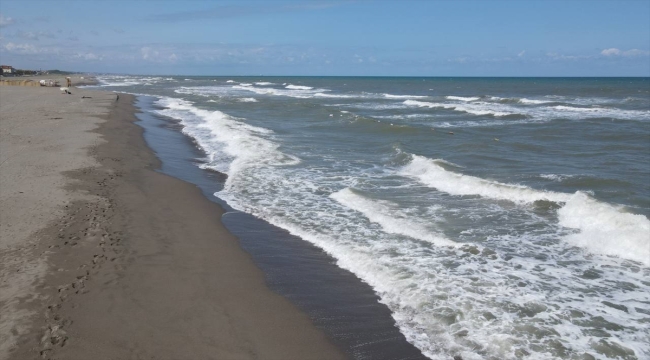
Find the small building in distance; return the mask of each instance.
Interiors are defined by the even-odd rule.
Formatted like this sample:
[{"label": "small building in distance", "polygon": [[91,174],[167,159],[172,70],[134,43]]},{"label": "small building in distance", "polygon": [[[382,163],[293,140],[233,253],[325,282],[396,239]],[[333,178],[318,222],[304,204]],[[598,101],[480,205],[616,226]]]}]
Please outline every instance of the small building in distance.
[{"label": "small building in distance", "polygon": [[12,74],[16,71],[15,70],[12,66],[6,65],[1,65],[2,75],[8,74]]}]

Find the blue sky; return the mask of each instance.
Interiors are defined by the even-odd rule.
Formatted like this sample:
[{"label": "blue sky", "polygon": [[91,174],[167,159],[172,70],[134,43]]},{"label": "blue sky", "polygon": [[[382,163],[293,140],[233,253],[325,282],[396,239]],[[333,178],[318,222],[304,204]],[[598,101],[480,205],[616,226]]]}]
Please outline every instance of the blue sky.
[{"label": "blue sky", "polygon": [[146,74],[219,75],[343,75],[412,76],[650,76],[650,0],[584,0],[426,1],[392,0],[326,1],[315,0],[217,1],[147,1],[139,0],[65,1],[1,0],[0,5],[0,62],[19,68]]}]

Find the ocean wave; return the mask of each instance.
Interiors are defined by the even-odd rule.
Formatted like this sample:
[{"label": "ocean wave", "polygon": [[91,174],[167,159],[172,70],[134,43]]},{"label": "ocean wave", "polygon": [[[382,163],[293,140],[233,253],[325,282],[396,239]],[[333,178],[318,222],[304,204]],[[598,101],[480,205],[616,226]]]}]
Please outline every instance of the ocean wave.
[{"label": "ocean wave", "polygon": [[279,149],[279,145],[265,138],[272,135],[273,131],[264,128],[252,126],[220,111],[210,111],[195,107],[192,102],[181,99],[164,97],[155,102],[164,109],[156,111],[160,114],[180,120],[185,134],[195,139],[208,156],[209,160],[207,165],[219,171],[229,175],[226,185],[237,173],[252,166],[277,165],[288,165],[298,163],[299,159],[283,154]]},{"label": "ocean wave", "polygon": [[570,178],[574,176],[572,175],[552,174],[540,174],[539,177],[550,180],[558,182],[560,182],[568,178]]},{"label": "ocean wave", "polygon": [[486,198],[509,201],[521,204],[530,204],[540,201],[549,201],[562,205],[558,212],[560,225],[580,231],[565,238],[571,243],[584,248],[590,252],[603,255],[612,255],[636,261],[650,267],[650,240],[647,235],[650,231],[650,221],[645,216],[625,213],[620,206],[602,203],[581,192],[573,194],[537,190],[521,185],[502,183],[449,171],[430,159],[412,154],[412,161],[401,169],[400,174],[418,179],[422,183],[452,195],[469,196],[478,196]]},{"label": "ocean wave", "polygon": [[189,86],[183,86],[174,90],[175,93],[180,94],[192,95],[206,97],[216,96],[223,97],[229,97],[237,94],[232,94],[232,89],[228,86],[197,86],[193,87]]},{"label": "ocean wave", "polygon": [[331,98],[358,98],[360,97],[356,95],[338,94],[331,94],[319,92],[313,94],[314,97]]},{"label": "ocean wave", "polygon": [[248,98],[238,98],[237,101],[242,102],[259,102],[254,98],[250,98],[250,97]]},{"label": "ocean wave", "polygon": [[579,107],[560,105],[552,106],[551,110],[558,116],[565,116],[572,117],[572,114],[578,114],[577,116],[581,118],[614,118],[628,120],[640,120],[645,121],[650,120],[650,110],[626,110],[607,107]]},{"label": "ocean wave", "polygon": [[260,86],[269,86],[274,85],[274,83],[268,82],[256,82],[253,84]]},{"label": "ocean wave", "polygon": [[567,201],[569,195],[550,192],[537,191],[523,185],[505,184],[501,183],[461,174],[444,169],[438,162],[443,161],[442,159],[433,160],[417,155],[412,155],[412,161],[401,170],[401,174],[414,176],[422,182],[439,190],[454,195],[475,195],[494,199],[505,200],[520,203],[530,203],[542,200],[557,202]]},{"label": "ocean wave", "polygon": [[402,213],[398,205],[388,201],[374,200],[365,197],[356,193],[348,187],[330,195],[330,197],[345,206],[361,213],[372,222],[380,225],[384,231],[388,233],[401,235],[422,241],[428,242],[438,246],[445,246],[458,247],[462,245],[446,238],[442,235],[431,229],[427,223],[420,223],[414,218]]},{"label": "ocean wave", "polygon": [[381,96],[388,99],[417,99],[426,98],[429,96],[417,95],[396,95],[384,93],[380,95]]},{"label": "ocean wave", "polygon": [[462,104],[464,105],[455,104],[439,103],[425,102],[414,100],[408,100],[404,101],[404,105],[412,106],[434,108],[439,108],[450,109],[456,111],[463,112],[475,115],[486,115],[499,117],[514,115],[518,114],[513,112],[500,111],[492,109],[488,105],[484,104]]},{"label": "ocean wave", "polygon": [[451,96],[446,96],[445,98],[450,100],[454,100],[468,102],[475,101],[481,99],[478,97],[469,97]]},{"label": "ocean wave", "polygon": [[303,99],[312,98],[316,97],[318,93],[323,94],[331,90],[326,89],[291,89],[287,88],[281,89],[270,87],[257,87],[249,86],[233,85],[231,89],[240,90],[244,90],[256,93],[256,94],[265,95],[284,96]]},{"label": "ocean wave", "polygon": [[98,87],[108,87],[129,86],[142,85],[142,80],[133,77],[115,76],[99,76],[95,78],[98,80]]},{"label": "ocean wave", "polygon": [[537,105],[542,104],[551,103],[554,101],[522,98],[506,98],[494,96],[490,96],[486,98],[488,99],[499,103],[510,104],[518,104]]},{"label": "ocean wave", "polygon": [[590,108],[576,107],[559,105],[557,106],[552,107],[557,110],[569,111],[588,112],[594,112],[605,111],[608,109],[598,108]]},{"label": "ocean wave", "polygon": [[600,202],[581,192],[576,192],[558,211],[560,225],[580,231],[567,236],[566,240],[572,244],[586,249],[592,253],[615,256],[636,261],[650,267],[650,221],[644,216],[625,212],[622,206],[615,206]]},{"label": "ocean wave", "polygon": [[517,102],[524,104],[535,104],[535,105],[539,104],[543,104],[550,103],[550,101],[538,100],[532,99],[522,98],[517,100],[519,101]]},{"label": "ocean wave", "polygon": [[297,85],[288,84],[285,88],[293,90],[312,90],[313,88],[313,87]]},{"label": "ocean wave", "polygon": [[[484,115],[498,117],[510,117],[517,116],[525,118],[520,120],[548,121],[555,119],[560,119],[564,118],[572,120],[577,120],[593,118],[611,118],[625,120],[645,121],[650,119],[650,110],[627,110],[608,107],[579,107],[564,105],[543,106],[535,107],[519,107],[498,103],[493,103],[478,101],[462,103],[463,104],[429,102],[414,100],[407,100],[403,103],[408,106],[433,109],[437,108],[446,109],[477,115]],[[517,121],[516,123],[522,123],[521,121]]]}]

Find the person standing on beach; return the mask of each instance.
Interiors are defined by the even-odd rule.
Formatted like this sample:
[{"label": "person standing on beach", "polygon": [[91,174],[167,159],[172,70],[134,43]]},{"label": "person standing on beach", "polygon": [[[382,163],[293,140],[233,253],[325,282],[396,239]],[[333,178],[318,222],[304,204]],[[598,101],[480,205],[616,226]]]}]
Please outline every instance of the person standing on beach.
[{"label": "person standing on beach", "polygon": [[67,85],[68,88],[71,87],[71,79],[70,77],[66,77]]}]

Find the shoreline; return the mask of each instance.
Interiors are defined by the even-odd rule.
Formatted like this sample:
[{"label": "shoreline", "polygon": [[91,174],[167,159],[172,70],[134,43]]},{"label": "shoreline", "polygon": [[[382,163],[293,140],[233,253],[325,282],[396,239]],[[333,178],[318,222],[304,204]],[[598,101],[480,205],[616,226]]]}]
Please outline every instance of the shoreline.
[{"label": "shoreline", "polygon": [[[85,94],[108,103],[110,114],[101,114],[101,105],[93,108],[104,120],[96,121],[91,142],[77,147],[89,152],[88,163],[66,171],[64,202],[51,205],[58,210],[47,222],[36,221],[31,226],[50,225],[22,238],[23,243],[2,248],[1,257],[16,256],[16,251],[23,251],[19,257],[38,265],[24,280],[12,278],[23,286],[16,295],[0,303],[2,310],[14,308],[24,312],[19,325],[11,319],[0,319],[4,329],[10,328],[11,337],[16,346],[7,354],[9,358],[121,358],[142,357],[165,358],[346,358],[324,334],[314,326],[306,315],[284,298],[268,289],[262,272],[220,222],[222,210],[193,185],[158,172],[160,162],[144,142],[142,129],[135,124],[133,97],[124,95],[117,103],[113,93],[92,89],[77,89],[66,99],[76,100]],[[39,90],[30,88],[21,91],[39,91],[53,97],[61,97],[58,89]],[[17,200],[16,204],[30,212],[29,203]],[[76,119],[86,121],[88,116],[83,114]]]},{"label": "shoreline", "polygon": [[361,359],[427,359],[415,346],[408,342],[397,326],[390,309],[381,301],[375,290],[356,275],[338,266],[336,259],[315,245],[259,218],[232,208],[215,194],[223,189],[227,176],[223,173],[199,166],[207,155],[193,138],[181,131],[182,127],[178,119],[170,118],[156,113],[160,108],[155,104],[157,97],[137,96],[136,107],[140,110],[137,114],[139,120],[137,124],[145,129],[144,134],[146,142],[162,162],[161,172],[193,184],[202,190],[204,196],[228,212],[221,220],[227,229],[238,238],[240,246],[252,257],[255,263],[265,274],[267,287],[288,299],[309,316],[314,324],[325,332],[334,343],[351,357]]}]

